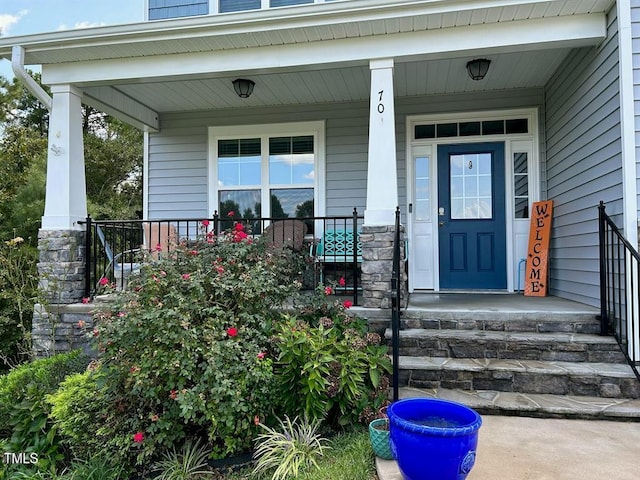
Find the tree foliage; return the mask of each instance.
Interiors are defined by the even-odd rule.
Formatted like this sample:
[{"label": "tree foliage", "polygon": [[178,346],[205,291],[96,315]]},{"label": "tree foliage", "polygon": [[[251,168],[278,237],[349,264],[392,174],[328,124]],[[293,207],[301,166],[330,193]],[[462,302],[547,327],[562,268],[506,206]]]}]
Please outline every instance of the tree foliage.
[{"label": "tree foliage", "polygon": [[[12,238],[18,235],[35,244],[44,206],[49,111],[16,79],[10,81],[0,76],[0,238]],[[88,106],[83,106],[83,128],[88,209],[91,216],[98,218],[135,218],[142,205],[142,135],[140,131]],[[31,73],[37,82],[41,81],[38,73]]]}]

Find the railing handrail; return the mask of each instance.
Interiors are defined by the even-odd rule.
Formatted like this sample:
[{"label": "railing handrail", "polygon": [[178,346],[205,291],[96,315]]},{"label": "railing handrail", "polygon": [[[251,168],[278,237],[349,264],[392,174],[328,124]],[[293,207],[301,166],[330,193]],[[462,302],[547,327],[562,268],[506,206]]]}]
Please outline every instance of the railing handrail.
[{"label": "railing handrail", "polygon": [[[235,223],[244,223],[247,227],[246,232],[255,236],[259,236],[267,232],[267,227],[280,221],[293,220],[304,222],[310,230],[299,242],[306,246],[310,255],[315,255],[315,247],[323,237],[323,233],[331,229],[360,232],[364,218],[355,207],[352,214],[299,217],[256,217],[250,218],[231,216],[221,216],[216,212],[210,218],[179,218],[106,220],[95,220],[89,217],[79,223],[84,226],[87,231],[85,242],[85,297],[94,296],[97,283],[102,276],[117,277],[112,258],[118,255],[126,255],[126,259],[118,257],[119,264],[130,269],[140,270],[140,263],[131,252],[149,250],[156,257],[156,251],[151,247],[157,243],[159,249],[162,242],[162,250],[175,248],[179,240],[193,240],[203,234],[201,229],[202,221],[210,222],[207,231],[217,235],[229,228]],[[323,273],[336,278],[340,277],[348,280],[347,286],[340,286],[346,292],[353,292],[353,304],[358,306],[359,284],[359,274],[361,258],[355,245],[360,236],[353,235],[354,246],[349,244],[348,255],[343,256],[325,254],[323,258],[318,257],[313,264],[314,274]],[[307,286],[318,283],[318,277],[307,276]],[[125,285],[124,269],[120,269],[121,274],[118,278],[121,286]],[[298,237],[303,230],[296,230],[294,237]],[[172,233],[159,233],[166,228]]]},{"label": "railing handrail", "polygon": [[401,297],[401,277],[400,260],[401,256],[400,247],[400,210],[397,206],[395,214],[395,226],[393,250],[393,261],[391,282],[392,302],[392,316],[391,320],[392,334],[392,379],[393,401],[397,401],[399,397],[399,341],[400,319]]},{"label": "railing handrail", "polygon": [[640,262],[640,254],[627,239],[613,221],[610,216],[606,213],[605,208],[604,202],[600,201],[599,209],[603,215],[603,219],[608,225],[635,259]]},{"label": "railing handrail", "polygon": [[619,345],[621,350],[636,376],[640,382],[640,329],[637,324],[640,280],[640,254],[637,250],[625,237],[606,212],[604,202],[601,201],[598,208],[599,214],[600,298],[600,324],[601,335],[606,335],[612,333]]}]

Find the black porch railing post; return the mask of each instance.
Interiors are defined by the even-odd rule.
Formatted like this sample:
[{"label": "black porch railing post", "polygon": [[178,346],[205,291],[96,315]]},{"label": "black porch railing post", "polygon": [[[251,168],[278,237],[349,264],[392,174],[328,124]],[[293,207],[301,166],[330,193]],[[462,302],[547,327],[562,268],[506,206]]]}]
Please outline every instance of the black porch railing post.
[{"label": "black porch railing post", "polygon": [[213,216],[213,226],[214,230],[213,230],[215,235],[218,236],[220,232],[219,217],[218,211],[216,210],[215,209]]},{"label": "black porch railing post", "polygon": [[393,371],[392,375],[393,401],[399,400],[399,343],[400,317],[400,284],[401,280],[400,275],[400,210],[397,206],[395,214],[395,232],[393,254],[393,267],[391,280],[392,300],[392,317],[391,321],[392,331],[392,365]]},{"label": "black porch railing post", "polygon": [[352,263],[353,285],[353,304],[358,305],[358,248],[358,241],[359,237],[358,232],[357,217],[358,213],[356,207],[354,207],[353,212],[352,226],[353,236],[353,248]]},{"label": "black porch railing post", "polygon": [[608,315],[607,294],[608,290],[607,283],[607,272],[606,233],[605,210],[605,206],[603,201],[601,200],[598,208],[599,214],[599,254],[600,276],[600,335],[607,335],[608,325]]},{"label": "black porch railing post", "polygon": [[91,298],[91,289],[92,267],[93,263],[92,254],[92,220],[90,216],[87,216],[85,226],[86,230],[85,235],[85,264],[84,287],[84,298]]}]

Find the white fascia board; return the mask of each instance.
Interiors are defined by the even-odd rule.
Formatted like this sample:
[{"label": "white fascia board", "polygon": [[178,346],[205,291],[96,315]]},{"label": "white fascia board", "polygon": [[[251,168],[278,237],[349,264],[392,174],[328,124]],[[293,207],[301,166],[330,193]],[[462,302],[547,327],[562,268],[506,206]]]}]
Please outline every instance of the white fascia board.
[{"label": "white fascia board", "polygon": [[87,28],[0,38],[0,57],[9,58],[11,46],[18,44],[25,46],[28,55],[30,49],[42,51],[59,48],[81,48],[86,46],[128,44],[139,42],[152,42],[215,35],[229,35],[297,28],[329,26],[339,23],[350,23],[442,14],[484,9],[554,3],[564,4],[569,0],[352,0],[348,1],[311,4],[237,12],[227,14],[205,15]]},{"label": "white fascia board", "polygon": [[83,93],[83,102],[99,110],[122,120],[144,131],[153,132],[159,131],[159,114],[155,111],[128,96],[109,86],[86,88]]},{"label": "white fascia board", "polygon": [[390,58],[400,61],[418,58],[441,58],[449,56],[474,54],[481,51],[518,51],[559,47],[596,45],[606,37],[606,14],[590,14],[458,27],[425,31],[294,44],[197,53],[164,55],[126,59],[111,59],[48,65],[42,75],[44,83],[49,84],[68,82],[83,86],[101,82],[117,82],[138,81],[144,79],[178,79],[187,76],[213,76],[233,72],[265,71],[281,68],[295,68],[348,63],[363,64],[373,59]]}]

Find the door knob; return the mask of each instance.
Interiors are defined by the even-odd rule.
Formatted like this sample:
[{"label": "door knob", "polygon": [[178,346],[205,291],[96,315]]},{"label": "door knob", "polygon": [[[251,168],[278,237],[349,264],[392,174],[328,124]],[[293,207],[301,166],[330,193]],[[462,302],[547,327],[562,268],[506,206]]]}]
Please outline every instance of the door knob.
[{"label": "door knob", "polygon": [[445,222],[444,221],[440,221],[439,224],[440,228],[441,227],[445,225]]}]

